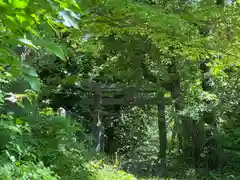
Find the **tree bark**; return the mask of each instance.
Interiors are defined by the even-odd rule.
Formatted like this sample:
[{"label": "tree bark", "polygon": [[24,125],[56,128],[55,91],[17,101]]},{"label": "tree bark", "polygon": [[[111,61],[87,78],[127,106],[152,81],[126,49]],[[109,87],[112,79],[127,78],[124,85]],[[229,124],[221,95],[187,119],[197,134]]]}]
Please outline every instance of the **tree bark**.
[{"label": "tree bark", "polygon": [[159,159],[161,163],[161,167],[164,168],[166,167],[166,159],[167,141],[167,133],[166,126],[165,111],[164,98],[164,94],[163,92],[159,92],[158,94],[159,102],[157,106],[158,110],[158,122],[159,140]]},{"label": "tree bark", "polygon": [[[205,130],[205,137],[207,142],[205,142],[207,150],[208,150],[208,167],[213,170],[218,168],[218,160],[219,158],[218,153],[219,149],[218,148],[219,146],[217,138],[217,128],[216,109],[214,108],[209,112],[204,112],[202,119],[198,126],[196,126],[197,130],[196,132],[198,132],[196,135],[196,141],[200,142],[198,137],[202,136],[202,134],[204,130],[204,123],[208,124],[211,127],[210,130]],[[202,87],[203,91],[211,93],[212,92],[214,87],[213,86],[212,80],[210,72],[210,68],[207,64],[213,60],[211,59],[206,59],[202,61],[200,65],[200,69],[202,72],[203,77],[202,78]],[[194,151],[195,153],[195,160],[199,160],[200,158],[201,151],[199,151],[199,146],[200,145],[196,146]],[[220,7],[224,7],[225,1],[223,0],[216,0],[216,5]],[[208,33],[204,32],[200,29],[199,31],[202,36],[205,37],[209,36],[209,30]],[[211,102],[204,102],[208,104]]]},{"label": "tree bark", "polygon": [[[192,145],[193,145],[191,140],[192,135],[193,123],[191,119],[185,117],[178,114],[178,118],[174,120],[180,130],[179,129],[177,133],[178,141],[178,148],[179,152],[182,150],[184,154],[184,157],[188,159],[192,157],[193,152],[192,151]],[[176,59],[173,59],[172,64],[169,68],[168,72],[171,74],[171,88],[169,89],[171,93],[171,95],[174,101],[174,106],[175,110],[177,113],[182,110],[183,110],[184,106],[184,99],[182,95],[181,94],[181,82],[179,74],[177,70],[177,64]]]},{"label": "tree bark", "polygon": [[93,127],[92,132],[95,136],[96,142],[96,152],[104,152],[104,127],[101,118],[101,113],[100,115],[101,107],[101,93],[97,92],[96,92],[94,96],[94,105],[93,122]]}]

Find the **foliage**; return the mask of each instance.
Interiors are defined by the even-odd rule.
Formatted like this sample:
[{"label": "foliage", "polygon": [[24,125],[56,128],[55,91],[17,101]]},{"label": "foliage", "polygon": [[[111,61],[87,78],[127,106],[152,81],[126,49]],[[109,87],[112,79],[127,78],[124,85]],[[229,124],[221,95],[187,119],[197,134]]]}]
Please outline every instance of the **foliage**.
[{"label": "foliage", "polygon": [[29,162],[25,164],[17,165],[13,162],[14,163],[8,163],[1,167],[0,172],[0,179],[4,179],[9,180],[13,178],[24,180],[25,179],[30,179],[28,178],[39,180],[37,179],[52,180],[56,180],[59,178],[55,175],[54,175],[52,171],[48,168],[44,167],[42,163],[36,164]]},{"label": "foliage", "polygon": [[[77,178],[81,176],[86,178],[91,176],[91,174],[85,166],[86,161],[86,155],[85,148],[83,143],[76,143],[76,139],[74,139],[74,135],[77,129],[78,130],[71,119],[66,119],[51,115],[51,109],[46,109],[40,112],[40,117],[28,117],[28,119],[12,118],[12,121],[6,117],[2,116],[1,131],[1,137],[2,139],[1,144],[2,152],[6,152],[6,154],[13,163],[22,164],[23,171],[29,167],[34,166],[34,162],[42,161],[45,166],[51,167],[51,170],[55,172],[62,179]],[[27,163],[26,167],[23,163]],[[31,173],[31,169],[29,169],[29,173]],[[3,163],[3,168],[6,168]],[[39,165],[34,168],[40,167]]]},{"label": "foliage", "polygon": [[99,171],[97,175],[97,178],[100,180],[136,180],[136,178],[135,178],[131,175],[126,173],[123,171],[117,171],[111,168],[112,167],[108,168],[107,167],[105,168],[104,169]]},{"label": "foliage", "polygon": [[[0,172],[0,179],[25,178],[30,175],[34,179],[118,179],[135,179],[132,175],[116,169],[124,169],[139,176],[174,176],[187,179],[234,179],[240,175],[234,171],[239,168],[239,144],[240,138],[239,107],[239,2],[219,0],[181,1],[171,0],[167,1],[155,0],[126,0],[122,1],[108,0],[32,0],[18,0],[6,1],[0,0],[0,131],[0,157],[1,161]],[[106,157],[114,159],[114,165],[99,164],[90,160],[97,155],[93,151],[91,139],[94,123],[92,116],[93,107],[83,104],[83,98],[92,95],[83,88],[82,84],[85,80],[115,86],[120,84],[124,87],[134,86],[140,89],[155,89],[152,93],[139,95],[131,94],[134,98],[158,97],[162,92],[171,99],[171,105],[163,107],[159,99],[158,108],[144,104],[141,108],[120,106],[102,107],[105,115],[101,116],[104,122],[107,148]],[[67,117],[59,117],[55,110],[61,106],[67,110]],[[125,92],[120,92],[112,96],[122,97]],[[114,120],[107,115],[109,111],[115,115]],[[104,96],[110,96],[107,92]]]},{"label": "foliage", "polygon": [[111,165],[104,164],[103,160],[99,160],[101,161],[94,161],[90,162],[89,166],[96,171],[96,178],[100,180],[111,180],[109,179],[116,180],[136,180],[133,175],[127,173],[121,170],[116,169],[116,167],[114,167]]}]

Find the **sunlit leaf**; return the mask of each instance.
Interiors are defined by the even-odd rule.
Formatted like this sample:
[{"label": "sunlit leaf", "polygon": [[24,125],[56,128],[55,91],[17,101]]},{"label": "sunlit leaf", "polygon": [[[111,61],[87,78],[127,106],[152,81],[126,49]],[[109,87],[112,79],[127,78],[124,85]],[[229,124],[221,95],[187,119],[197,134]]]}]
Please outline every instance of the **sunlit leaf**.
[{"label": "sunlit leaf", "polygon": [[4,3],[4,0],[0,0],[0,6],[4,7],[8,5],[5,1]]},{"label": "sunlit leaf", "polygon": [[38,78],[33,76],[25,75],[24,78],[29,84],[32,90],[33,89],[35,91],[40,91],[41,85],[41,84]]},{"label": "sunlit leaf", "polygon": [[40,47],[44,48],[51,53],[55,54],[57,56],[62,59],[65,59],[65,57],[62,47],[57,44],[49,41],[43,40],[36,40],[38,41],[34,41],[34,43],[36,46],[40,46]]},{"label": "sunlit leaf", "polygon": [[16,94],[11,93],[7,93],[7,94],[9,96],[4,99],[10,102],[15,103],[18,101],[18,96],[17,98]]},{"label": "sunlit leaf", "polygon": [[62,11],[58,14],[63,18],[63,24],[68,27],[73,27],[77,29],[78,29],[78,25],[76,20],[72,17],[69,15],[72,14],[66,11]]},{"label": "sunlit leaf", "polygon": [[27,20],[25,16],[23,15],[17,14],[16,16],[20,23],[22,23]]},{"label": "sunlit leaf", "polygon": [[20,120],[22,119],[17,118],[16,120],[16,124],[19,125],[25,124],[24,123],[24,121]]},{"label": "sunlit leaf", "polygon": [[67,76],[67,77],[63,79],[63,83],[66,84],[72,84],[72,85],[79,80],[79,76],[75,75],[70,75],[72,76]]},{"label": "sunlit leaf", "polygon": [[16,161],[15,164],[16,166],[20,166],[22,164],[18,161]]},{"label": "sunlit leaf", "polygon": [[19,38],[18,40],[23,43],[32,47],[33,47],[37,49],[37,47],[33,44],[31,40],[24,38]]},{"label": "sunlit leaf", "polygon": [[24,66],[23,69],[23,73],[25,73],[25,74],[30,76],[37,77],[38,75],[36,71],[33,67],[28,66]]},{"label": "sunlit leaf", "polygon": [[0,105],[4,103],[4,96],[2,91],[0,89]]},{"label": "sunlit leaf", "polygon": [[23,9],[27,7],[29,2],[29,0],[12,0],[12,4],[14,8],[18,8]]}]

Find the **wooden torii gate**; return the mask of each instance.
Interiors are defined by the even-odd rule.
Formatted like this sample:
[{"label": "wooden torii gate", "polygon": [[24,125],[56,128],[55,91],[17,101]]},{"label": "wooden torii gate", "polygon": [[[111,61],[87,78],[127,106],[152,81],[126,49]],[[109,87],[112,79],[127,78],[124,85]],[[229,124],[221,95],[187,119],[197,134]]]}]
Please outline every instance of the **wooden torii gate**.
[{"label": "wooden torii gate", "polygon": [[[120,88],[115,86],[109,85],[104,85],[100,83],[92,82],[88,82],[80,85],[82,90],[86,92],[91,92],[92,94],[91,96],[82,99],[82,103],[85,105],[92,105],[94,109],[93,112],[93,122],[96,127],[97,131],[96,136],[97,143],[96,152],[104,152],[104,126],[101,117],[102,110],[102,106],[125,105],[134,105],[138,106],[147,105],[157,105],[158,109],[158,115],[161,120],[165,123],[164,112],[165,108],[164,107],[165,105],[169,105],[172,103],[171,98],[167,98],[163,95],[152,98],[140,97],[139,93],[156,93],[157,91],[153,89],[147,90],[140,90],[139,88],[131,87]],[[109,96],[109,95],[116,93],[122,96],[118,98]],[[162,136],[165,132],[164,131],[162,135],[160,131],[158,136]],[[107,92],[108,96],[104,96]],[[158,139],[164,138],[163,136]],[[160,150],[161,152],[161,145]]]}]

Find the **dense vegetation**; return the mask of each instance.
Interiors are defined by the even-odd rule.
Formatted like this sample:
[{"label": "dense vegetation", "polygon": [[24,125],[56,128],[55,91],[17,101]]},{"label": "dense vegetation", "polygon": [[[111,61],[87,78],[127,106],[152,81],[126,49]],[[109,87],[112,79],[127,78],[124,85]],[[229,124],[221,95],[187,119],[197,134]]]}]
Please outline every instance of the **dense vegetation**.
[{"label": "dense vegetation", "polygon": [[[56,179],[71,180],[94,180],[175,179],[239,179],[240,157],[240,111],[239,107],[240,95],[240,30],[239,1],[225,0],[85,0],[0,0],[0,140],[0,179],[6,180],[17,179],[52,180]],[[156,98],[156,103],[102,105],[100,110],[95,108],[97,101],[87,104],[84,100],[94,94],[82,85],[90,82],[128,89],[130,99],[145,98]],[[104,92],[103,97],[125,98],[121,91],[115,94]],[[95,119],[102,119],[101,124],[97,123]],[[100,134],[104,142],[97,139]],[[136,95],[135,89],[142,91]],[[105,128],[101,132],[100,127]]]}]

